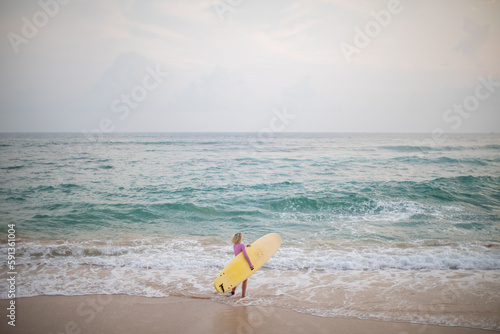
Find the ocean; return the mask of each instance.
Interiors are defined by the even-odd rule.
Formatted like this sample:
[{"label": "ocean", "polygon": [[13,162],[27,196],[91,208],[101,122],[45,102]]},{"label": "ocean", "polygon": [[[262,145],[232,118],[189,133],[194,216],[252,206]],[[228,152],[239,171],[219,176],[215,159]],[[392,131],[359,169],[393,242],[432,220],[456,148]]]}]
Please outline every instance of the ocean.
[{"label": "ocean", "polygon": [[[15,224],[16,252],[16,296],[107,294],[126,294],[152,297],[183,296],[208,299],[232,305],[257,305],[282,307],[320,316],[348,317],[494,329],[500,329],[500,316],[478,317],[472,313],[458,316],[447,311],[448,304],[475,303],[478,311],[500,309],[500,134],[449,134],[435,141],[427,134],[381,134],[277,133],[265,136],[251,133],[166,133],[106,134],[100,137],[81,134],[2,133],[0,137],[0,236],[2,252],[0,278],[0,298],[7,299],[7,246],[8,224]],[[227,297],[217,293],[212,285],[215,277],[233,257],[230,236],[242,231],[246,244],[274,231],[282,236],[282,246],[270,261],[250,278],[246,298]]]}]

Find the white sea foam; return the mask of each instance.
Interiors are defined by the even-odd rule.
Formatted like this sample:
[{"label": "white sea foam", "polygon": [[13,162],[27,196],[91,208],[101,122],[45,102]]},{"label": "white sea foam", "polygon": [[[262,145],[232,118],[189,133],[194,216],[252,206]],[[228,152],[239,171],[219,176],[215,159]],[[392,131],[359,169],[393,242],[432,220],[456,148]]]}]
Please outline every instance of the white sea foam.
[{"label": "white sea foam", "polygon": [[[287,269],[354,270],[403,269],[500,269],[500,250],[496,244],[488,245],[473,243],[460,243],[442,242],[421,241],[410,243],[363,244],[345,243],[322,243],[318,241],[306,241],[292,245],[284,244],[266,265],[270,268]],[[177,239],[149,238],[149,239],[93,241],[78,240],[61,242],[35,241],[19,242],[17,246],[17,264],[29,266],[48,265],[61,267],[69,265],[82,265],[112,267],[122,267],[142,269],[178,269],[219,268],[224,266],[233,255],[230,245],[211,244],[203,240],[192,238]],[[6,245],[2,245],[2,251],[6,251]],[[6,266],[5,258],[0,265]]]},{"label": "white sea foam", "polygon": [[[204,298],[231,305],[253,305],[283,307],[310,314],[331,317],[353,317],[357,318],[413,322],[417,323],[499,329],[497,319],[491,316],[478,318],[469,313],[458,318],[454,308],[465,300],[477,306],[476,311],[490,314],[488,308],[500,308],[500,270],[401,270],[397,269],[377,270],[332,270],[274,269],[266,266],[250,277],[246,299],[238,299],[239,288],[235,297],[218,294],[212,284],[220,268],[172,269],[125,267],[105,267],[94,265],[84,265],[68,264],[64,266],[44,264],[31,266],[23,265],[18,266],[18,296],[51,295],[118,294],[160,297],[171,295]],[[6,290],[4,274],[1,274],[0,288],[4,299]]]},{"label": "white sea foam", "polygon": [[[458,321],[453,313],[446,313],[444,304],[463,295],[472,300],[480,300],[479,305],[497,305],[500,298],[500,252],[498,248],[475,244],[461,244],[430,242],[417,242],[409,244],[374,245],[345,243],[299,242],[293,245],[285,243],[268,263],[250,278],[248,297],[242,300],[219,295],[214,291],[213,282],[218,273],[233,256],[230,245],[216,243],[210,238],[126,238],[117,240],[20,241],[17,248],[18,261],[17,266],[18,274],[17,297],[40,295],[125,294],[155,297],[174,295],[209,298],[219,302],[237,305],[266,305],[290,308],[298,311],[322,316],[351,317],[385,320],[394,320],[498,329],[492,319],[480,320],[468,316]],[[2,263],[0,273],[0,298],[6,298],[7,263]],[[373,310],[372,303],[377,303],[377,308]]]}]

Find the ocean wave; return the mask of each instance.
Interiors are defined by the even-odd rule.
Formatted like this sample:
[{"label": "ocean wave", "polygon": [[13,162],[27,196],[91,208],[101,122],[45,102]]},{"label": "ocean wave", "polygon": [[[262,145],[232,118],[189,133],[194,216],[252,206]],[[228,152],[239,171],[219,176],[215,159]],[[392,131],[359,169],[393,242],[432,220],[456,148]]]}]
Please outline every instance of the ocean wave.
[{"label": "ocean wave", "polygon": [[24,165],[14,165],[16,166],[0,167],[1,170],[6,170],[8,171],[13,170],[17,170],[27,167]]},{"label": "ocean wave", "polygon": [[395,151],[400,152],[425,152],[433,150],[433,147],[429,146],[420,146],[404,145],[401,145],[397,146],[379,146],[378,149],[385,150]]},{"label": "ocean wave", "polygon": [[[431,241],[404,244],[388,243],[384,246],[375,244],[338,244],[334,246],[317,242],[309,245],[291,244],[284,245],[265,266],[269,268],[288,270],[374,270],[399,269],[406,270],[443,269],[479,269],[483,270],[500,269],[500,243],[469,244]],[[70,265],[91,265],[111,267],[123,267],[176,270],[185,269],[223,267],[232,257],[232,248],[228,245],[221,245],[213,239],[214,244],[193,239],[156,239],[138,239],[119,242],[94,240],[57,242],[56,243],[31,241],[19,242],[16,251],[19,255],[17,264],[26,266],[41,265],[63,266]],[[7,245],[3,244],[0,248],[6,251]],[[7,265],[3,259],[1,265]]]},{"label": "ocean wave", "polygon": [[[296,220],[306,219],[309,223],[311,218],[316,221],[332,221],[369,222],[390,222],[394,223],[405,222],[412,224],[416,224],[420,221],[427,221],[434,218],[441,218],[448,208],[438,207],[423,204],[410,199],[400,198],[392,198],[381,199],[377,196],[367,196],[356,193],[337,195],[329,197],[313,198],[303,196],[299,197],[292,197],[280,200],[271,201],[266,205],[271,211],[277,213],[282,219],[289,220],[291,219]],[[456,210],[451,209],[451,213],[456,213]]]},{"label": "ocean wave", "polygon": [[78,189],[82,189],[85,188],[80,185],[72,183],[61,183],[55,186],[49,185],[48,186],[42,185],[41,185],[33,187],[30,187],[28,191],[33,192],[38,192],[53,191],[57,189],[62,190]]},{"label": "ocean wave", "polygon": [[396,162],[400,162],[412,164],[427,165],[462,165],[483,166],[487,166],[491,163],[495,163],[500,161],[500,159],[482,159],[474,158],[468,159],[460,158],[462,159],[448,157],[444,156],[432,158],[427,157],[411,156],[404,156],[391,159]]},{"label": "ocean wave", "polygon": [[478,176],[466,175],[464,176],[446,177],[435,178],[434,182],[446,183],[450,183],[466,185],[470,185],[474,184],[481,187],[486,186],[493,184],[500,184],[500,177],[486,176]]},{"label": "ocean wave", "polygon": [[203,146],[228,145],[224,140],[219,141],[201,140],[200,141],[194,140],[182,140],[174,139],[170,140],[146,141],[148,140],[143,141],[134,139],[126,140],[121,140],[118,138],[106,137],[99,140],[96,136],[96,140],[92,140],[75,143],[73,144],[82,144],[82,143],[87,145],[91,144],[100,145],[121,146],[126,145],[155,146],[181,146],[179,147],[193,146],[193,147],[198,145]]},{"label": "ocean wave", "polygon": [[211,206],[199,205],[192,203],[187,202],[185,203],[159,203],[150,205],[150,208],[156,211],[166,212],[173,211],[179,211],[192,214],[200,214],[208,219],[224,217],[251,216],[262,216],[261,212],[257,210],[241,210],[227,209],[220,206]]},{"label": "ocean wave", "polygon": [[413,270],[436,269],[465,269],[469,270],[476,269],[500,269],[500,251],[496,249],[491,251],[484,247],[470,247],[466,249],[458,248],[452,246],[395,248],[389,247],[376,247],[346,250],[338,249],[320,249],[306,250],[298,248],[282,248],[274,261],[269,264],[274,268],[314,270],[381,270],[392,269]]},{"label": "ocean wave", "polygon": [[439,146],[440,145],[432,146],[408,145],[385,145],[376,147],[381,150],[385,150],[399,152],[437,152],[441,151],[445,152],[460,151],[487,150],[500,150],[500,145],[494,144],[488,144],[486,145],[462,146],[461,145],[455,146],[451,145]]}]

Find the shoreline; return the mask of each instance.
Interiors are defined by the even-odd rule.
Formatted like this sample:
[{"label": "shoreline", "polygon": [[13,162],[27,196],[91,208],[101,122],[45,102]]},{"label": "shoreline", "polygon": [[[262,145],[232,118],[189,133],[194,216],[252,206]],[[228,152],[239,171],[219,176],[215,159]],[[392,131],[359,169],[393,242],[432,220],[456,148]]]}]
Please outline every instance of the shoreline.
[{"label": "shoreline", "polygon": [[[148,297],[119,294],[113,295],[94,294],[73,296],[50,295],[16,298],[16,327],[8,325],[9,319],[4,314],[0,327],[1,333],[97,333],[102,332],[111,334],[133,332],[162,333],[329,333],[362,333],[381,334],[392,333],[403,334],[407,333],[430,334],[471,334],[490,333],[498,331],[463,327],[451,327],[390,321],[368,320],[352,318],[337,318],[323,317],[297,312],[290,309],[266,306],[233,306],[203,298],[181,297],[174,296],[164,297]],[[9,304],[9,299],[0,299],[0,308],[6,310]]]}]

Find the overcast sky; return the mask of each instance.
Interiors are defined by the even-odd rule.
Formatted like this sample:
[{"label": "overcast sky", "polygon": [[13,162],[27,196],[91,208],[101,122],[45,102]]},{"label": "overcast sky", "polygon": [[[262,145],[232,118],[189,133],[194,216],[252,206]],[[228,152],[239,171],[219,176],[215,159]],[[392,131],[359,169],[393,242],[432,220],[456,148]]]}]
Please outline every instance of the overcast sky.
[{"label": "overcast sky", "polygon": [[264,128],[280,131],[363,132],[500,132],[500,0],[361,1],[325,0],[182,0],[96,0],[92,1],[74,0],[0,0],[0,131],[258,131]]}]

